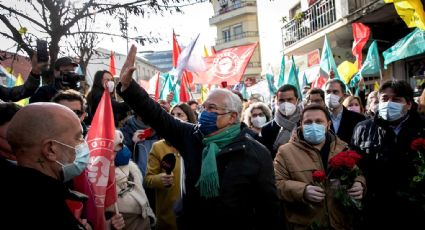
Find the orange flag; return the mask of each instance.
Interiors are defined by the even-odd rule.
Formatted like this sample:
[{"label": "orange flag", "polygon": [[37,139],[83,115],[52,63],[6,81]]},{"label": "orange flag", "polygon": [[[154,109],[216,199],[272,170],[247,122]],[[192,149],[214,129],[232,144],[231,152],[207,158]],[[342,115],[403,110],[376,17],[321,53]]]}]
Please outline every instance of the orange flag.
[{"label": "orange flag", "polygon": [[109,72],[113,75],[111,76],[115,76],[116,74],[115,61],[114,57],[114,53],[115,52],[111,51],[109,61]]},{"label": "orange flag", "polygon": [[194,83],[205,84],[217,84],[219,85],[223,82],[227,82],[228,85],[235,85],[239,83],[253,54],[258,43],[254,43],[252,44],[228,48],[219,51],[214,55],[209,56],[204,58],[207,67],[205,72],[200,72],[196,73],[197,77],[194,77]]}]

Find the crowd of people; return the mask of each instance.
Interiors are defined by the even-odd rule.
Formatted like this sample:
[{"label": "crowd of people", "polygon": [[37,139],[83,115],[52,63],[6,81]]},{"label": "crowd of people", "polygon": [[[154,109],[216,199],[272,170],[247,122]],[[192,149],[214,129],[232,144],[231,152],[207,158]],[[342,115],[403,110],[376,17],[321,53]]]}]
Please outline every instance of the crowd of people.
[{"label": "crowd of people", "polygon": [[[112,74],[105,70],[99,70],[95,75],[92,87],[86,96],[64,81],[63,74],[74,71],[76,64],[69,58],[60,58],[53,66],[54,81],[48,85],[38,88],[43,64],[32,58],[32,71],[24,85],[12,88],[0,87],[0,138],[0,179],[7,188],[0,190],[1,203],[5,211],[0,226],[16,229],[94,229],[84,212],[87,195],[74,190],[72,180],[81,174],[89,163],[89,151],[86,136],[104,90],[110,93],[115,124],[114,157],[117,200],[116,206],[106,207],[105,215],[108,229],[285,229],[291,230],[314,229],[421,229],[425,227],[421,218],[425,216],[425,177],[418,169],[425,166],[423,156],[425,149],[425,124],[424,120],[425,94],[415,101],[412,87],[404,80],[392,80],[382,82],[379,90],[366,93],[364,88],[358,96],[350,95],[344,83],[338,79],[329,79],[322,89],[317,88],[307,89],[301,93],[293,85],[283,85],[277,91],[273,103],[264,102],[259,98],[244,99],[240,93],[224,88],[212,90],[200,106],[197,101],[171,105],[173,94],[168,95],[167,100],[156,101],[133,80],[136,47],[132,46],[120,74],[119,84],[115,85]],[[168,157],[175,159],[175,167],[169,170],[163,167],[163,160]],[[31,96],[32,103],[21,108],[13,102]],[[76,204],[81,212],[74,212]]]}]

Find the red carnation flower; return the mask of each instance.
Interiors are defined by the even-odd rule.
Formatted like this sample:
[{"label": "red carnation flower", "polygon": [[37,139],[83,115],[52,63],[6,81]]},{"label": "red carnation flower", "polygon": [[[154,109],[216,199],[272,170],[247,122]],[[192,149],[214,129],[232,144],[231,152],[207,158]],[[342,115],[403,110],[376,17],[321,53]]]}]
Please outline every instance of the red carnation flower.
[{"label": "red carnation flower", "polygon": [[423,138],[418,138],[414,140],[413,140],[410,147],[411,147],[412,150],[417,151],[421,151],[425,150],[425,139]]},{"label": "red carnation flower", "polygon": [[313,181],[316,182],[321,183],[325,181],[326,177],[326,175],[324,171],[320,170],[316,170],[312,172]]}]

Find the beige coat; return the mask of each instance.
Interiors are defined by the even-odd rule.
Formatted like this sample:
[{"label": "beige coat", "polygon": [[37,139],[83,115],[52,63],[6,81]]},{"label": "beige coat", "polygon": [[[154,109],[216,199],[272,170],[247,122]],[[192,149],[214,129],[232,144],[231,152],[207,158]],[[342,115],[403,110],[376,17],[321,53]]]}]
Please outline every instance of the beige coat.
[{"label": "beige coat", "polygon": [[[288,225],[289,229],[307,229],[310,224],[317,222],[327,223],[326,212],[324,201],[318,204],[311,203],[303,199],[305,187],[313,182],[312,177],[312,172],[316,170],[324,170],[319,150],[302,140],[300,140],[298,136],[300,132],[297,133],[290,142],[280,147],[274,160],[274,164],[276,180],[276,185],[279,197],[283,202],[285,221]],[[352,229],[351,218],[350,214],[345,212],[339,204],[330,190],[326,187],[326,199],[328,206],[331,226],[335,229]],[[340,152],[348,149],[347,144],[332,134],[328,134],[331,136],[331,141],[329,159]],[[363,176],[360,176],[355,179],[365,185],[365,180]]]}]

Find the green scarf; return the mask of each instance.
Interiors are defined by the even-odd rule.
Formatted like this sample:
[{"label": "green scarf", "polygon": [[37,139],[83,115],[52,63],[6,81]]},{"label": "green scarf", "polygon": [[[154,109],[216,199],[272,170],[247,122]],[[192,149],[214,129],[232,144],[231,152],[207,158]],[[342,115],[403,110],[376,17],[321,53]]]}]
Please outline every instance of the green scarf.
[{"label": "green scarf", "polygon": [[196,187],[200,188],[200,196],[207,198],[217,197],[219,194],[219,181],[217,169],[216,156],[220,151],[224,147],[229,144],[239,135],[240,131],[240,124],[234,124],[221,132],[213,136],[204,138],[202,142],[205,146],[202,153],[202,159],[201,172],[200,177],[196,185]]}]

